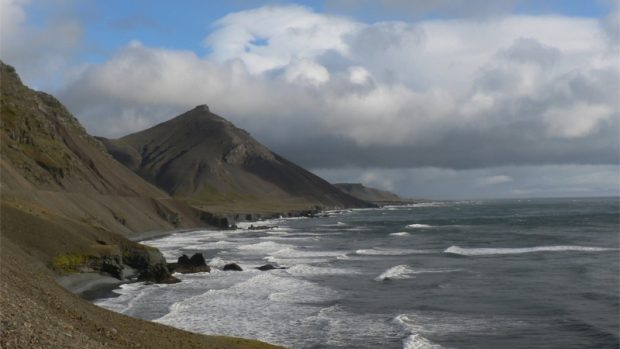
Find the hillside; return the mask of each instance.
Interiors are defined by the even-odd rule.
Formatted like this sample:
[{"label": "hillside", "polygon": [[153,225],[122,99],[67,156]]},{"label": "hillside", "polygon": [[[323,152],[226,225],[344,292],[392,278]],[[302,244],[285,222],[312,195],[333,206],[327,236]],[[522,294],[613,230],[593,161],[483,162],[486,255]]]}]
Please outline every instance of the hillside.
[{"label": "hillside", "polygon": [[201,105],[174,118],[148,129],[114,140],[102,140],[110,153],[118,160],[147,180],[176,198],[182,198],[202,208],[214,211],[233,206],[238,210],[252,212],[263,209],[271,209],[279,212],[320,207],[363,207],[369,205],[339,190],[324,180],[274,153],[251,137],[248,133],[210,111],[206,105]]},{"label": "hillside", "polygon": [[178,227],[192,227],[201,225],[199,212],[182,202],[171,199],[169,195],[144,180],[113,159],[98,140],[88,134],[74,117],[53,97],[45,93],[32,90],[23,85],[13,68],[1,63],[1,107],[0,136],[2,156],[0,160],[2,195],[4,202],[26,202],[30,205],[38,205],[54,213],[129,236],[139,231],[154,230],[169,230]]},{"label": "hillside", "polygon": [[170,196],[144,180],[111,157],[100,142],[86,132],[75,118],[54,97],[25,87],[13,68],[0,62],[0,196],[0,348],[96,348],[100,347],[223,348],[268,347],[261,343],[233,338],[200,336],[112,313],[94,306],[63,289],[54,280],[59,275],[78,272],[105,273],[118,277],[128,265],[137,271],[139,279],[159,282],[172,281],[165,259],[158,250],[132,242],[128,238],[147,231],[203,226],[204,213]]},{"label": "hillside", "polygon": [[361,200],[362,200],[378,204],[397,203],[404,203],[408,201],[389,191],[368,187],[365,186],[360,183],[339,183],[333,185],[341,190],[346,193]]}]

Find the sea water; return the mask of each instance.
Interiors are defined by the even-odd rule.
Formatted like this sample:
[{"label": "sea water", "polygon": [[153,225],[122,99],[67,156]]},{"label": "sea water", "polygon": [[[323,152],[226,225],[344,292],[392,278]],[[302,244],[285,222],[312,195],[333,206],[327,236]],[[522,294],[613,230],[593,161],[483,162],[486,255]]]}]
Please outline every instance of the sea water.
[{"label": "sea water", "polygon": [[[115,311],[200,333],[246,337],[297,348],[618,348],[620,344],[619,329],[619,198],[549,199],[439,202],[358,210],[334,211],[317,218],[278,219],[259,223],[270,229],[248,230],[249,222],[236,230],[187,232],[143,242],[161,249],[168,261],[174,261],[182,254],[203,253],[213,268],[211,273],[176,275],[183,282],[166,285],[137,283],[124,285],[114,291],[115,297],[96,300],[96,304]],[[259,271],[254,268],[267,263],[276,264],[289,269]],[[238,263],[244,271],[222,271],[217,269],[230,262]]]}]

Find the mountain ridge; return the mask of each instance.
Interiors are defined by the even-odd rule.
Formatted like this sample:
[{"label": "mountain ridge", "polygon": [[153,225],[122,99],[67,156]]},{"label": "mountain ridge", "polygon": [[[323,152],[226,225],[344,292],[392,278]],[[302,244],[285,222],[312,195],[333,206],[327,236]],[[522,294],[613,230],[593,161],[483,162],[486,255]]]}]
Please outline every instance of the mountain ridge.
[{"label": "mountain ridge", "polygon": [[158,250],[129,240],[147,231],[205,227],[205,213],[174,198],[141,178],[109,155],[100,141],[89,135],[71,113],[51,95],[31,89],[24,85],[13,68],[0,61],[0,197],[0,347],[7,348],[119,348],[123,347],[192,348],[273,348],[277,347],[256,341],[218,336],[204,336],[113,313],[90,304],[60,286],[56,281],[58,276],[78,272],[96,276],[100,273],[107,273],[121,279],[126,266],[136,270],[138,278],[145,281],[172,282],[165,258]]},{"label": "mountain ridge", "polygon": [[171,119],[144,130],[133,133],[115,140],[101,139],[112,156],[145,179],[174,197],[183,198],[197,206],[217,209],[218,204],[226,204],[232,202],[241,207],[271,206],[280,204],[289,205],[291,209],[345,207],[369,207],[368,203],[342,192],[326,181],[273,152],[250,136],[248,132],[239,128],[224,118],[211,112],[207,105],[200,105]]},{"label": "mountain ridge", "polygon": [[336,183],[333,185],[346,193],[359,199],[362,200],[377,204],[401,204],[410,202],[411,200],[404,199],[391,191],[368,187],[360,183]]}]

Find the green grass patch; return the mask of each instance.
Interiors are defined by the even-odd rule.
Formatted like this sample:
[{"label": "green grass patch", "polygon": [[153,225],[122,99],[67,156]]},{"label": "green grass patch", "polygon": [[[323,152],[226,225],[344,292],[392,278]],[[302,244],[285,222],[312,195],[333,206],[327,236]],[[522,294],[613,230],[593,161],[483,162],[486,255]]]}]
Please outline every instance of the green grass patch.
[{"label": "green grass patch", "polygon": [[82,267],[86,266],[89,258],[86,254],[67,253],[55,256],[52,261],[51,264],[52,269],[60,272],[67,273],[71,273],[78,272]]}]

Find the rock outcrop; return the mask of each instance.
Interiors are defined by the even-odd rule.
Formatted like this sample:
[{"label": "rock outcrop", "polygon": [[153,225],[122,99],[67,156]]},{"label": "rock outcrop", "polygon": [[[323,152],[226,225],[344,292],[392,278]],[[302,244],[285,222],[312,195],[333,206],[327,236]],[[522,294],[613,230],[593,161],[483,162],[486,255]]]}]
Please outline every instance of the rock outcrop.
[{"label": "rock outcrop", "polygon": [[262,271],[265,271],[277,269],[288,269],[285,267],[281,267],[275,266],[271,264],[265,264],[265,265],[255,268]]},{"label": "rock outcrop", "polygon": [[238,264],[234,263],[230,263],[223,266],[222,270],[227,271],[243,271],[243,270]]},{"label": "rock outcrop", "polygon": [[172,272],[176,272],[185,274],[190,273],[206,272],[210,272],[211,268],[207,264],[202,253],[196,253],[190,257],[185,254],[178,258],[177,263],[172,263],[168,264],[169,268]]}]

